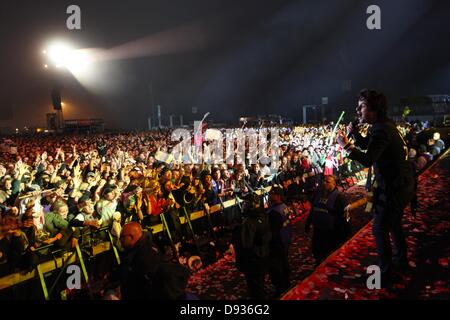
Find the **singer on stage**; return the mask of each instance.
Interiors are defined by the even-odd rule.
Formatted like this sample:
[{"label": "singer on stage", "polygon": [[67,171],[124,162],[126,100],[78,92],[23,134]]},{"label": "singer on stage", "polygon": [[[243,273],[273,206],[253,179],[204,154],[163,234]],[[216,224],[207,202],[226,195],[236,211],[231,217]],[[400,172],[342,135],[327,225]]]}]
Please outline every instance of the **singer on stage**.
[{"label": "singer on stage", "polygon": [[[373,229],[381,274],[381,287],[391,287],[395,275],[403,273],[407,267],[407,250],[401,222],[404,209],[411,199],[413,194],[414,180],[412,168],[408,161],[408,150],[405,142],[398,131],[394,122],[387,118],[387,100],[384,94],[378,91],[365,89],[360,92],[357,109],[358,123],[352,123],[347,126],[348,133],[340,132],[337,138],[339,144],[349,153],[349,157],[367,167],[373,166],[374,172],[373,190],[374,194],[373,209],[374,214]],[[358,131],[358,125],[363,123],[371,124],[367,137],[362,137]],[[391,248],[390,235],[392,235],[393,245],[393,255]],[[354,137],[355,143],[349,142],[349,137]],[[371,179],[369,174],[369,185]]]}]

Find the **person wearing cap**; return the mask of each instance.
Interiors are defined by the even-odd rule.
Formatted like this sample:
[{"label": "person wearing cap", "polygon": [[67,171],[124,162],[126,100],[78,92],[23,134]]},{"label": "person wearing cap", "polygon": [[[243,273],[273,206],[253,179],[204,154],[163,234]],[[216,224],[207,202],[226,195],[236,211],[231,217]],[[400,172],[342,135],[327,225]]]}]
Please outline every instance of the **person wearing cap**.
[{"label": "person wearing cap", "polygon": [[97,230],[101,225],[101,218],[95,210],[93,201],[88,198],[81,198],[79,206],[79,213],[75,216],[73,220],[70,221],[70,225],[76,227],[91,227]]},{"label": "person wearing cap", "polygon": [[143,189],[137,185],[132,183],[125,191],[126,195],[124,198],[123,204],[128,217],[133,221],[139,221],[141,222],[144,218],[144,213],[143,215],[144,210],[143,199]]},{"label": "person wearing cap", "polygon": [[69,219],[69,225],[76,228],[80,235],[83,234],[82,239],[82,245],[91,245],[94,240],[97,236],[102,238],[102,234],[92,233],[89,231],[94,231],[100,228],[102,224],[101,218],[95,210],[93,201],[88,197],[84,196],[80,198],[79,203],[77,207],[78,211],[75,216],[71,219]]},{"label": "person wearing cap", "polygon": [[[61,199],[58,199],[52,206],[52,211],[45,214],[45,230],[50,233],[51,238],[47,239],[46,243],[55,243],[58,247],[62,247],[68,249],[75,246],[76,240],[79,236],[79,232],[75,228],[70,226],[69,222],[67,219],[68,212],[69,212],[67,204]],[[68,241],[73,240],[70,242]]]},{"label": "person wearing cap", "polygon": [[274,185],[270,191],[269,196],[271,205],[267,211],[272,236],[269,245],[269,274],[272,282],[276,289],[277,296],[279,296],[289,288],[290,284],[290,270],[288,258],[288,252],[292,239],[292,228],[289,219],[289,209],[283,201],[284,199],[284,192],[281,186]]},{"label": "person wearing cap", "polygon": [[105,185],[101,193],[102,194],[101,199],[97,202],[96,209],[100,216],[104,226],[108,225],[108,226],[112,225],[113,220],[113,216],[116,211],[118,205],[117,194],[115,186],[109,185]]},{"label": "person wearing cap", "polygon": [[28,207],[28,202],[33,202],[35,205],[35,212],[39,211],[39,209],[43,207],[40,205],[41,195],[41,190],[40,186],[36,184],[32,184],[24,190],[23,195],[27,195],[28,196],[23,199],[19,200],[19,197],[16,201],[17,205],[19,209],[19,215],[20,215],[24,214]]},{"label": "person wearing cap", "polygon": [[95,176],[95,173],[90,171],[90,172],[87,173],[86,176],[87,179],[92,178],[96,177]]}]

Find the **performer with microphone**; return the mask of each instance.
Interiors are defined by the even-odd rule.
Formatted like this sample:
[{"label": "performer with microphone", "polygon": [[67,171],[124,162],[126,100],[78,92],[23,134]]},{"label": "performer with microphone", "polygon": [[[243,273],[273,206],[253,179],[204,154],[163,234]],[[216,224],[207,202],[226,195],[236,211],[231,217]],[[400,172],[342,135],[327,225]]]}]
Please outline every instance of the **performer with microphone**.
[{"label": "performer with microphone", "polygon": [[352,138],[355,139],[354,134],[359,134],[359,119],[357,115],[354,120],[348,124],[350,125],[347,126],[347,138],[348,140]]},{"label": "performer with microphone", "polygon": [[[356,111],[360,123],[350,123],[347,128],[347,134],[340,132],[337,138],[338,143],[349,153],[349,158],[357,161],[366,167],[374,166],[373,202],[374,206],[373,233],[375,237],[380,269],[382,274],[381,281],[382,286],[391,287],[395,271],[404,272],[407,266],[407,248],[401,222],[404,209],[411,199],[413,194],[414,179],[412,168],[408,161],[408,150],[406,144],[393,121],[387,118],[387,100],[383,93],[378,91],[365,89],[360,92],[358,104]],[[367,137],[362,137],[358,131],[358,124],[367,123],[372,125],[368,132]],[[392,235],[394,250],[394,254],[392,258],[390,235]],[[349,136],[354,136],[355,144],[349,141]],[[364,152],[354,147],[360,147]]]}]

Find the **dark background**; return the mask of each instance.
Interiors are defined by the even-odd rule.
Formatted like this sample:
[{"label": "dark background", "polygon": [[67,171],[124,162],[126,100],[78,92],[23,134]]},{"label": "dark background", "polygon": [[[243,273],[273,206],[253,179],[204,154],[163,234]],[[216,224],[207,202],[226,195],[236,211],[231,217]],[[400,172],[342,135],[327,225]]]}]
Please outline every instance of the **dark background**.
[{"label": "dark background", "polygon": [[[328,119],[333,119],[343,109],[354,109],[356,93],[363,87],[379,88],[387,94],[391,105],[398,105],[400,97],[449,93],[450,73],[449,53],[450,25],[448,1],[413,0],[369,1],[354,0],[328,1],[261,1],[168,0],[154,1],[18,1],[2,1],[0,16],[1,48],[0,71],[0,126],[21,126],[45,125],[45,114],[52,111],[50,93],[56,81],[63,85],[62,99],[68,105],[63,107],[65,119],[99,117],[105,119],[108,127],[145,128],[152,111],[152,91],[154,107],[161,104],[163,115],[183,113],[186,121],[201,118],[206,111],[215,122],[236,121],[240,115],[279,114],[300,121],[302,105],[321,103],[321,97],[329,97]],[[44,58],[41,52],[51,39],[63,39],[81,48],[118,48],[122,58],[100,62],[95,83],[88,87],[79,83],[69,72],[57,72],[43,69]],[[71,31],[66,28],[66,8],[71,4],[80,5],[82,30]],[[368,30],[366,26],[366,8],[372,4],[381,6],[381,30]],[[129,42],[146,38],[146,54],[133,54]],[[198,109],[197,115],[192,114],[192,106]]]}]

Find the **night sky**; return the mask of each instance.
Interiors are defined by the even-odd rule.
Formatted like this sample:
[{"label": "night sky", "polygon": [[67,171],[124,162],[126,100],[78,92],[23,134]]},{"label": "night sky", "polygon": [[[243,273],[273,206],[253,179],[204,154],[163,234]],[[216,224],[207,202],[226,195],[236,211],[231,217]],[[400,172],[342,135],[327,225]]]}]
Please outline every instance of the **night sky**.
[{"label": "night sky", "polygon": [[[186,121],[201,118],[206,111],[215,122],[236,122],[240,115],[279,114],[297,120],[301,120],[301,105],[321,104],[321,97],[328,97],[332,117],[344,108],[354,108],[356,94],[361,88],[370,87],[382,90],[387,94],[391,106],[396,105],[401,97],[434,94],[450,94],[450,6],[448,1],[412,0],[378,1],[344,0],[285,1],[281,0],[221,1],[208,0],[114,1],[38,1],[2,1],[0,16],[1,48],[0,71],[0,127],[45,126],[45,113],[52,112],[50,92],[56,83],[61,84],[65,118],[103,118],[110,128],[145,128],[153,106],[162,105],[164,125],[168,114],[183,114]],[[43,66],[45,59],[41,51],[54,39],[61,39],[79,48],[101,48],[111,57],[93,64],[95,77],[88,83],[81,83],[68,71],[46,70]],[[381,30],[368,30],[366,26],[366,9],[371,3],[381,7]],[[66,7],[76,3],[81,9],[81,30],[68,31]],[[197,114],[192,114],[192,106],[197,108]]]}]

